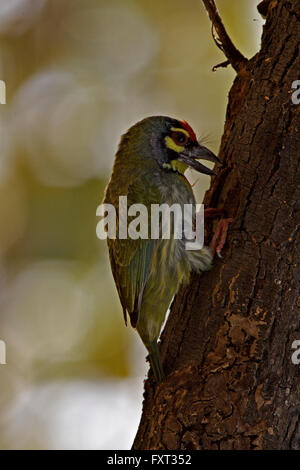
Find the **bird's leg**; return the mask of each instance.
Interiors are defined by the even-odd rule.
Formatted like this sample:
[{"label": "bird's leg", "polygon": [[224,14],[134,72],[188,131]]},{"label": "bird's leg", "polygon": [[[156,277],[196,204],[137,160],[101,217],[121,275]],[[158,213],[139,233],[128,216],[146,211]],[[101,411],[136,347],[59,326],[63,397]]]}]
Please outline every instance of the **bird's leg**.
[{"label": "bird's leg", "polygon": [[219,216],[219,215],[224,213],[224,209],[222,208],[206,208],[208,209],[204,209],[204,219],[207,218],[213,218]]},{"label": "bird's leg", "polygon": [[[222,258],[221,251],[226,241],[228,228],[229,224],[234,220],[231,218],[222,218],[219,222],[217,226],[216,230],[210,244],[210,248],[212,252],[213,256],[217,253],[218,257]],[[221,215],[225,212],[223,208],[208,208],[204,210],[204,218],[213,218],[217,217]]]},{"label": "bird's leg", "polygon": [[222,259],[221,252],[221,251],[226,241],[228,228],[229,224],[233,221],[233,218],[225,218],[220,220],[217,226],[217,228],[211,241],[210,246],[213,255],[213,257],[216,252],[218,256],[218,257]]}]

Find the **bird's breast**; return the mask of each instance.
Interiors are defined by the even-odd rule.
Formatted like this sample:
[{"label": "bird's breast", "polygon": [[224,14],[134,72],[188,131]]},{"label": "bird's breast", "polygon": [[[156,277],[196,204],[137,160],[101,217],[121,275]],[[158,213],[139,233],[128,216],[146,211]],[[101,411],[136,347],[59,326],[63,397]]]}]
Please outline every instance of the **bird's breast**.
[{"label": "bird's breast", "polygon": [[193,192],[190,184],[184,176],[179,174],[175,172],[164,172],[163,176],[161,175],[157,180],[157,184],[159,188],[161,194],[162,202],[172,205],[172,204],[177,203],[181,205],[188,204],[195,204],[195,200]]}]

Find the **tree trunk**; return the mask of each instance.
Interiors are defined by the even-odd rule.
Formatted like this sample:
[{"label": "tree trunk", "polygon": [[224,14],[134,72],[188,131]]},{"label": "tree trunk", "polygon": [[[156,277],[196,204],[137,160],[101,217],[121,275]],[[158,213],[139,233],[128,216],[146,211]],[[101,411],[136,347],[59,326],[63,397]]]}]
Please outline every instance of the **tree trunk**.
[{"label": "tree trunk", "polygon": [[[300,105],[292,104],[292,83],[300,77],[300,0],[263,1],[268,10],[260,52],[250,60],[241,61],[229,97],[224,133],[219,154],[225,165],[214,179],[203,203],[210,207],[224,207],[229,217],[235,217],[230,227],[222,260],[216,259],[212,270],[200,276],[193,275],[189,285],[182,288],[174,300],[161,342],[161,354],[167,376],[166,381],[158,385],[153,382],[151,373],[145,385],[143,412],[133,449],[300,449],[300,365],[294,364],[291,358],[293,340],[300,340],[300,267],[299,201],[300,127]],[[210,238],[215,222],[207,229]]]}]

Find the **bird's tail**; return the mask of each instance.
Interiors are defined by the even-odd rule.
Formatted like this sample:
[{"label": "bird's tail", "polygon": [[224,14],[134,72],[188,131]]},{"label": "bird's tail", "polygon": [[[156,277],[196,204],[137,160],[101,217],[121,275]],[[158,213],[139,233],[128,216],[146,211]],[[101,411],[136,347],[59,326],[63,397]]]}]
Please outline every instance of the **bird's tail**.
[{"label": "bird's tail", "polygon": [[148,347],[149,353],[149,358],[153,373],[157,382],[162,382],[165,378],[164,372],[163,369],[160,358],[158,346],[156,339],[150,343],[149,349]]}]

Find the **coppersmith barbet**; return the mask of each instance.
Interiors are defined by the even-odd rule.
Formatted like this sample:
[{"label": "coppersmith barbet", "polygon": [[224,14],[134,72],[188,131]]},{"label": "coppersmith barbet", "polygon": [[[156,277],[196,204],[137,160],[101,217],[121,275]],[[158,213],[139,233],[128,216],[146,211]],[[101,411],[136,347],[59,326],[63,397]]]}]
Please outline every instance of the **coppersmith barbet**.
[{"label": "coppersmith barbet", "polygon": [[[196,204],[191,185],[184,175],[185,170],[190,167],[202,173],[210,175],[214,172],[197,161],[201,159],[219,163],[218,158],[208,149],[199,143],[193,130],[186,122],[162,116],[155,116],[146,118],[132,126],[122,137],[116,154],[111,178],[105,192],[104,203],[111,203],[117,210],[120,196],[127,196],[128,206],[137,203],[144,204],[150,210],[151,204]],[[125,322],[129,313],[132,326],[136,328],[149,353],[149,358],[156,380],[161,381],[165,378],[159,355],[157,342],[166,313],[173,298],[182,283],[188,282],[191,270],[201,272],[211,269],[212,254],[209,248],[204,247],[199,250],[185,250],[184,239],[175,239],[172,235],[170,239],[135,239],[108,238],[108,243],[111,267],[123,310]]]}]

